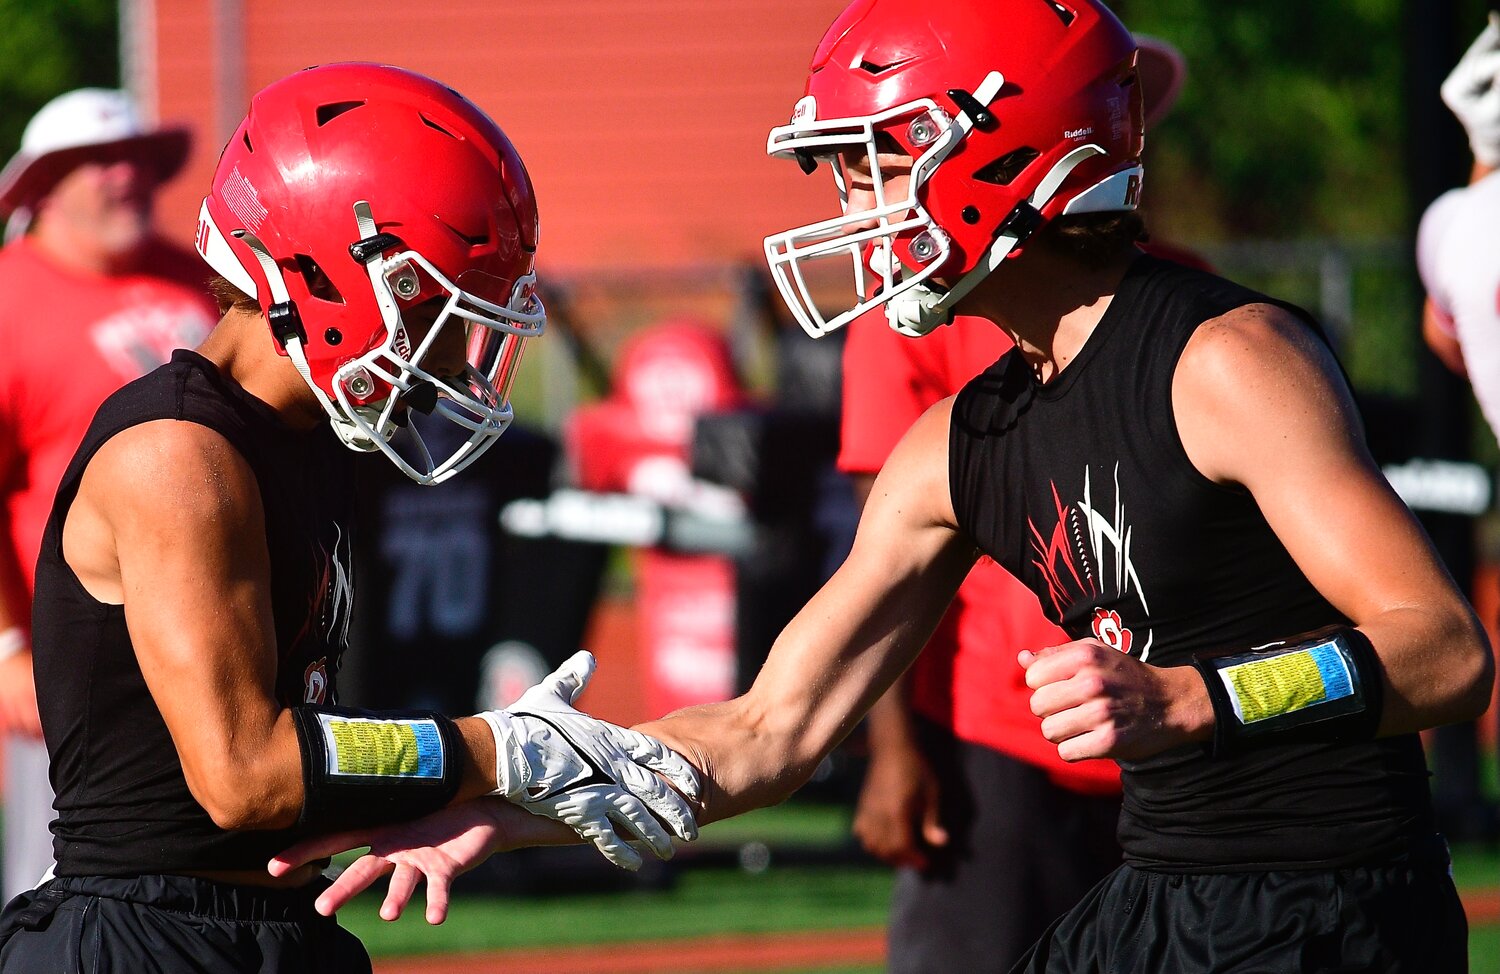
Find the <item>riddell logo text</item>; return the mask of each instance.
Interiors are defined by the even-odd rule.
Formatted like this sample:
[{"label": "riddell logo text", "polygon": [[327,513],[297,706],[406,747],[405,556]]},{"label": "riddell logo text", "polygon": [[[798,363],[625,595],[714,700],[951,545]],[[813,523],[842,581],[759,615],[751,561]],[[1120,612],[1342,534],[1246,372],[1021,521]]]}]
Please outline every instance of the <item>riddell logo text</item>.
[{"label": "riddell logo text", "polygon": [[1093,134],[1094,129],[1091,125],[1085,127],[1064,131],[1064,138],[1071,139],[1078,139],[1086,137]]}]

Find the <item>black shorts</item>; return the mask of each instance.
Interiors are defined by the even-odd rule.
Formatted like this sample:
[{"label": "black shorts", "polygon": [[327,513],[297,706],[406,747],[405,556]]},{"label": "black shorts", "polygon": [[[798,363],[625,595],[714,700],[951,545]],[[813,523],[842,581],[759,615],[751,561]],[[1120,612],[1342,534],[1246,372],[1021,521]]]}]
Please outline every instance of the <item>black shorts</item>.
[{"label": "black shorts", "polygon": [[0,970],[8,974],[85,971],[97,974],[200,974],[204,972],[280,972],[284,974],[369,974],[372,962],[360,942],[332,919],[318,915],[311,904],[327,883],[292,891],[239,886],[180,876],[145,876],[129,878],[60,877],[15,898],[0,914]]},{"label": "black shorts", "polygon": [[1435,849],[1380,865],[1321,871],[1168,874],[1121,866],[1052,927],[1011,974],[1104,974],[1159,974],[1170,971],[1203,974],[1316,974],[1358,971],[1367,974],[1461,974],[1468,970],[1467,920],[1448,872],[1446,852]]},{"label": "black shorts", "polygon": [[1004,974],[1047,928],[1121,862],[1122,854],[1114,836],[1120,797],[1083,795],[1056,785],[1043,769],[980,745],[963,741],[932,722],[917,718],[920,744],[939,780],[943,822],[949,833],[949,845],[929,851],[930,868],[922,873],[906,867],[897,871],[888,935],[888,974],[932,974],[936,972]]}]

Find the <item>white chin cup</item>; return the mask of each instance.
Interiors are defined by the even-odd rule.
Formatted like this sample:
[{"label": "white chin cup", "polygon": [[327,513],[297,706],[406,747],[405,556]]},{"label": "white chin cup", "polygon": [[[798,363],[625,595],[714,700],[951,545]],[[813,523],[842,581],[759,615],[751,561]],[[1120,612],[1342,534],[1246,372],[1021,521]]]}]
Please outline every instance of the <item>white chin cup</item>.
[{"label": "white chin cup", "polygon": [[945,295],[930,288],[923,283],[892,297],[886,304],[887,321],[892,329],[905,336],[915,338],[925,336],[941,326],[950,323],[952,319],[952,310],[941,306]]},{"label": "white chin cup", "polygon": [[[330,416],[330,425],[344,445],[351,449],[362,452],[380,452],[381,445],[361,426],[346,418]],[[371,429],[379,429],[380,409],[376,407],[360,406],[354,408],[365,418]],[[383,431],[385,441],[389,442],[395,432],[395,426],[388,423]]]}]

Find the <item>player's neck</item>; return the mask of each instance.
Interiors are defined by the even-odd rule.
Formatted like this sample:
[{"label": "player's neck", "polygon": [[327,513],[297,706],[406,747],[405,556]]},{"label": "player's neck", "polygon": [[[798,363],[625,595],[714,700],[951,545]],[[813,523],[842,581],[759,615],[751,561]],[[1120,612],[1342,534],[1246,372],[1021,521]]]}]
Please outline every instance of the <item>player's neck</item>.
[{"label": "player's neck", "polygon": [[1132,247],[1104,265],[1092,268],[1063,253],[1039,247],[1028,249],[984,280],[960,307],[960,312],[989,318],[1015,342],[1041,382],[1051,381],[1077,356],[1107,310],[1125,271],[1138,252]]},{"label": "player's neck", "polygon": [[283,422],[294,429],[311,429],[325,418],[323,410],[288,358],[278,353],[263,316],[257,313],[230,309],[196,350],[216,365],[220,372],[271,408]]}]

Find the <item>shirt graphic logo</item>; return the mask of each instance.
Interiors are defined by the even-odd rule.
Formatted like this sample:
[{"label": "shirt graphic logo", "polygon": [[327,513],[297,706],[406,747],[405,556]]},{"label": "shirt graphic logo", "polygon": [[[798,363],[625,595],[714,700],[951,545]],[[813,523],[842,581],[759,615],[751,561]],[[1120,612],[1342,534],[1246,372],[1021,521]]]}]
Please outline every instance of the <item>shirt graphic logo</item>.
[{"label": "shirt graphic logo", "polygon": [[1113,649],[1123,653],[1129,654],[1133,637],[1132,631],[1123,625],[1118,612],[1096,607],[1091,629],[1096,639]]},{"label": "shirt graphic logo", "polygon": [[315,543],[312,553],[316,561],[316,580],[309,595],[306,614],[299,630],[287,648],[295,652],[309,639],[319,639],[322,646],[333,649],[337,656],[347,644],[353,599],[352,554],[348,537],[340,525],[335,524],[334,544],[331,552],[321,540]]},{"label": "shirt graphic logo", "polygon": [[1040,572],[1045,585],[1044,604],[1049,601],[1057,619],[1064,618],[1069,608],[1080,603],[1094,607],[1090,622],[1094,637],[1114,649],[1147,660],[1154,637],[1150,627],[1127,628],[1120,610],[1104,606],[1139,607],[1140,618],[1149,618],[1149,606],[1131,555],[1132,532],[1120,493],[1117,464],[1114,471],[1113,502],[1105,511],[1095,501],[1089,468],[1085,469],[1082,499],[1064,504],[1055,482],[1050,485],[1056,522],[1048,532],[1029,519],[1034,567]]},{"label": "shirt graphic logo", "polygon": [[304,704],[320,705],[326,702],[328,682],[326,657],[322,657],[310,664],[304,672]]}]

